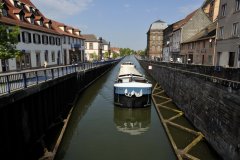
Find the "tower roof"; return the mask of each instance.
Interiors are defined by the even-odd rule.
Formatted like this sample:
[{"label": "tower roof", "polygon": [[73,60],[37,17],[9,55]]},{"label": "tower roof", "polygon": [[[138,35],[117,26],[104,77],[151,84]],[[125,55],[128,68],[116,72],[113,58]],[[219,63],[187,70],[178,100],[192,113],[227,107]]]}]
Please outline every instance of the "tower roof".
[{"label": "tower roof", "polygon": [[161,20],[156,20],[158,21],[153,22],[151,25],[149,30],[162,30],[166,28],[167,28],[167,23]]}]

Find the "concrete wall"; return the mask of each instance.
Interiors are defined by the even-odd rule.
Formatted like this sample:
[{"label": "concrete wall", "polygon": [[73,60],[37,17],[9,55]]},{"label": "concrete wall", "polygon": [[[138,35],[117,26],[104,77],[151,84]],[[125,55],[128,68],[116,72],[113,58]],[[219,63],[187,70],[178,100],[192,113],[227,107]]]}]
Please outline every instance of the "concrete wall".
[{"label": "concrete wall", "polygon": [[[181,110],[183,110],[186,116],[193,124],[197,128],[203,133],[207,140],[224,159],[231,159],[236,160],[240,159],[240,93],[240,69],[227,69],[221,68],[221,71],[214,71],[213,67],[196,66],[164,63],[157,63],[151,62],[153,69],[148,71],[163,88],[166,92],[173,100]],[[203,74],[214,75],[219,76],[225,72],[225,77],[237,81],[234,83],[214,78],[211,76],[203,76],[195,72],[191,72],[191,69]],[[147,70],[148,66],[151,63],[144,61],[140,61],[141,65]],[[227,72],[229,72],[229,76],[227,76]]]},{"label": "concrete wall", "polygon": [[47,133],[53,128],[58,125],[65,119],[80,93],[84,89],[100,76],[110,69],[111,69],[114,64],[110,64],[82,72],[69,75],[28,88],[24,90],[18,91],[8,95],[0,97],[0,125],[1,129],[0,136],[0,153],[2,157],[9,157],[6,159],[38,159],[43,152],[43,148],[46,147],[45,142]]}]

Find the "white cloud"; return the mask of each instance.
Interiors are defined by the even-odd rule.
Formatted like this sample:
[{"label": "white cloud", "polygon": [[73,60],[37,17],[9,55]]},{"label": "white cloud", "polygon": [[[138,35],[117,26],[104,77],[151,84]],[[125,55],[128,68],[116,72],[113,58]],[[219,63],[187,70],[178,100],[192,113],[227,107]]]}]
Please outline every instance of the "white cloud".
[{"label": "white cloud", "polygon": [[47,17],[51,19],[58,19],[63,18],[74,15],[86,9],[91,4],[93,0],[48,0],[42,1],[36,0],[32,0],[33,4]]}]

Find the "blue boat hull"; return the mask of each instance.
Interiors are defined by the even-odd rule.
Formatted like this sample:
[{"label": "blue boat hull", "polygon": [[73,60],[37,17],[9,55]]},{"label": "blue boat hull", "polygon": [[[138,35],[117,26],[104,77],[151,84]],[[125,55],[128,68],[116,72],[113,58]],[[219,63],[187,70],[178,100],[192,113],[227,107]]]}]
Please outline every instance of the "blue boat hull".
[{"label": "blue boat hull", "polygon": [[151,94],[140,96],[142,97],[131,96],[133,97],[128,97],[122,94],[114,94],[114,101],[115,105],[126,108],[142,108],[151,106]]}]

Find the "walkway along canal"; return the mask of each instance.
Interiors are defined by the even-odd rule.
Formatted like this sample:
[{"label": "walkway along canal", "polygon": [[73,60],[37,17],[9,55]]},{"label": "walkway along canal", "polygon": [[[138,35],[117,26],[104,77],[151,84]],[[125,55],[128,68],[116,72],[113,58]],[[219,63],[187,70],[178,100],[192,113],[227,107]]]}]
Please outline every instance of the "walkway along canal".
[{"label": "walkway along canal", "polygon": [[[79,159],[94,160],[96,159],[101,160],[131,160],[135,159],[142,160],[156,160],[154,159],[170,160],[177,159],[173,149],[155,108],[153,102],[150,108],[133,109],[121,108],[114,106],[113,99],[113,85],[118,73],[121,62],[130,61],[135,63],[138,70],[144,74],[153,82],[153,86],[155,86],[154,80],[150,77],[146,73],[133,56],[125,58],[107,74],[102,77],[81,94],[77,103],[74,108],[60,146],[55,158],[57,160]],[[201,145],[198,149],[203,150],[203,154],[207,153],[210,154],[211,159],[219,159],[215,152],[209,146]],[[188,140],[187,141],[192,140],[192,136],[187,136],[178,130],[175,130],[175,138],[180,141]],[[204,155],[200,157],[209,158],[209,155]]]}]

